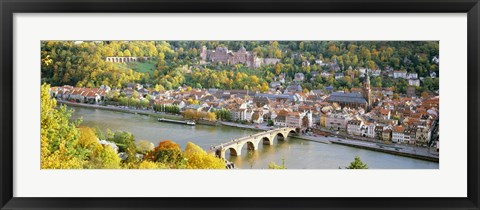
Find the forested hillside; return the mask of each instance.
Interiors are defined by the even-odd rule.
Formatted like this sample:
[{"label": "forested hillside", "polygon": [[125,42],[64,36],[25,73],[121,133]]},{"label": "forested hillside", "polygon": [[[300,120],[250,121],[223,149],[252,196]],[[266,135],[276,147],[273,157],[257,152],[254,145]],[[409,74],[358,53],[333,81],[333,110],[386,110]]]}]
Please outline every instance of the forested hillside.
[{"label": "forested hillside", "polygon": [[[157,89],[172,89],[182,85],[200,88],[245,89],[264,92],[268,90],[268,84],[273,81],[278,80],[281,74],[285,74],[285,80],[287,84],[293,80],[295,73],[304,73],[305,79],[301,85],[304,90],[321,89],[327,86],[332,86],[336,89],[359,87],[362,81],[358,69],[384,70],[389,67],[394,70],[405,70],[410,73],[417,73],[419,77],[425,78],[417,89],[434,91],[438,89],[439,63],[432,60],[434,57],[439,58],[439,43],[435,41],[419,42],[390,41],[386,42],[378,41],[167,41],[90,41],[84,42],[62,41],[43,41],[41,45],[41,59],[42,82],[48,83],[54,86],[67,85],[86,87],[97,87],[103,85],[121,88],[130,83],[150,84]],[[236,51],[242,47],[249,51],[253,52],[260,58],[277,58],[281,61],[276,64],[266,65],[253,69],[248,68],[243,64],[228,65],[212,63],[200,64],[200,52],[203,45],[212,50],[220,46]],[[396,87],[396,92],[404,92],[408,82],[402,79],[398,80],[383,76],[371,78],[373,87]],[[141,60],[136,64],[119,64],[106,61],[106,57],[132,57],[147,57],[150,61]],[[334,64],[339,69],[333,69],[328,65],[316,65],[320,62],[327,64]],[[335,79],[334,75],[341,72],[346,76],[340,79]],[[328,72],[330,76],[321,76],[320,72]],[[429,78],[434,71],[438,77]]]}]

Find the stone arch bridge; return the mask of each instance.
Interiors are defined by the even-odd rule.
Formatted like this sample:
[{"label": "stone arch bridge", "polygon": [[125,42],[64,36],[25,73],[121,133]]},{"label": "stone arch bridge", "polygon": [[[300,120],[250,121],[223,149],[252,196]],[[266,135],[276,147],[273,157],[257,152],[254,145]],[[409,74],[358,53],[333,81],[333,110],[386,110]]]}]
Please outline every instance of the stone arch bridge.
[{"label": "stone arch bridge", "polygon": [[243,148],[246,144],[248,150],[257,150],[260,143],[267,145],[273,145],[274,138],[277,137],[278,140],[287,140],[288,134],[297,134],[296,128],[290,127],[282,127],[284,128],[279,128],[271,130],[263,131],[259,133],[235,139],[229,142],[218,145],[212,147],[210,151],[214,153],[218,157],[224,159],[226,151],[229,150],[231,155],[236,156],[240,156]]}]

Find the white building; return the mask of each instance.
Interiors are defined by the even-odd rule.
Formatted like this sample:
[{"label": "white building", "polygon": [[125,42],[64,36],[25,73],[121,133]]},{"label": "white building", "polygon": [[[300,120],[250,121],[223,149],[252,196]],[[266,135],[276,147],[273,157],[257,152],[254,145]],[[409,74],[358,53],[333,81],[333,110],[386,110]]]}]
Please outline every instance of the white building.
[{"label": "white building", "polygon": [[243,108],[241,108],[237,109],[231,110],[232,116],[232,120],[234,121],[238,120],[242,121],[245,120],[246,116],[246,114],[247,110]]},{"label": "white building", "polygon": [[416,73],[409,73],[408,76],[409,79],[418,79],[418,74]]},{"label": "white building", "polygon": [[335,130],[346,130],[347,123],[351,118],[348,117],[341,114],[331,114],[326,116],[325,124],[326,128],[332,129]]},{"label": "white building", "polygon": [[405,133],[405,128],[404,128],[401,126],[394,126],[392,129],[392,142],[397,143],[409,143],[410,141],[410,135]]},{"label": "white building", "polygon": [[244,120],[250,122],[252,119],[252,117],[254,113],[254,111],[250,109],[248,109],[245,111],[245,115]]},{"label": "white building", "polygon": [[418,86],[416,87],[420,86],[420,80],[418,79],[409,79],[408,82],[409,85],[412,86]]},{"label": "white building", "polygon": [[366,126],[366,136],[370,138],[375,138],[376,136],[375,127],[377,126],[373,123],[370,123],[370,124]]},{"label": "white building", "polygon": [[400,78],[407,79],[407,72],[405,71],[394,71],[393,76],[394,79]]},{"label": "white building", "polygon": [[404,131],[403,127],[399,126],[394,126],[392,129],[392,142],[397,143],[403,143],[404,136],[404,132],[402,131]]},{"label": "white building", "polygon": [[287,125],[286,122],[286,118],[288,114],[286,111],[281,111],[277,113],[273,112],[271,117],[272,117],[275,126],[284,127]]},{"label": "white building", "polygon": [[301,127],[302,123],[302,118],[300,113],[296,112],[290,112],[286,117],[286,125],[290,127]]},{"label": "white building", "polygon": [[292,127],[303,128],[308,127],[312,127],[313,125],[312,113],[310,111],[307,111],[303,112],[289,112],[287,116],[286,117],[286,125]]},{"label": "white building", "polygon": [[379,70],[372,70],[371,72],[371,76],[376,77],[380,76],[381,74],[381,70],[377,69]]},{"label": "white building", "polygon": [[359,120],[349,120],[347,124],[347,133],[352,135],[361,136],[362,132],[363,121]]}]

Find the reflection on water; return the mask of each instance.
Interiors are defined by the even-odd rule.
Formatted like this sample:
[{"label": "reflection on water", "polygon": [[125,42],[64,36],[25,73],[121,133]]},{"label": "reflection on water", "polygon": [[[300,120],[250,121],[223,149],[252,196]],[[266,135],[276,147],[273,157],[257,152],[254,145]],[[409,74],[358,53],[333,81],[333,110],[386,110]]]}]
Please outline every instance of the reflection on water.
[{"label": "reflection on water", "polygon": [[[356,155],[360,156],[362,160],[368,164],[369,168],[386,169],[394,168],[397,169],[405,168],[416,169],[429,169],[433,168],[438,169],[438,163],[420,160],[351,147],[333,144],[325,144],[307,141],[293,138],[289,138],[285,141],[280,138],[276,137],[272,145],[264,145],[260,143],[256,151],[248,151],[246,143],[242,149],[241,156],[231,156],[227,150],[226,154],[226,158],[240,168],[247,169],[252,168],[257,169],[268,168],[269,162],[274,162],[278,165],[282,165],[282,158],[285,162],[285,166],[290,169],[336,169],[347,166],[353,160]],[[188,141],[190,141],[206,149],[213,145],[227,142],[235,138],[249,135],[258,131],[241,129],[224,126],[210,126],[200,125],[192,126],[161,122],[156,121],[154,117],[95,109],[90,109],[74,107],[75,111],[72,117],[75,119],[83,117],[83,125],[93,127],[97,127],[103,130],[109,129],[113,131],[118,130],[128,131],[134,134],[137,140],[143,139],[151,141],[155,144],[167,139],[176,141],[183,149]]]}]

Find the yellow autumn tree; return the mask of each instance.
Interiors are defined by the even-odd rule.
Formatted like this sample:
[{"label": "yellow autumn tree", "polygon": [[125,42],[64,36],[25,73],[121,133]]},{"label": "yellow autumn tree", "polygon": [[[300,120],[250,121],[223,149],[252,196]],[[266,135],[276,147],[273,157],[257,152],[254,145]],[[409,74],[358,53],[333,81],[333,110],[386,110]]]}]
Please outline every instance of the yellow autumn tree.
[{"label": "yellow autumn tree", "polygon": [[263,85],[260,87],[260,91],[264,93],[267,92],[268,92],[269,88],[268,84],[265,82],[261,84]]},{"label": "yellow autumn tree", "polygon": [[93,148],[92,149],[92,153],[88,162],[86,168],[97,169],[117,169],[121,168],[121,159],[118,155],[114,150],[114,149],[107,145],[102,145],[99,143],[95,143]]},{"label": "yellow autumn tree", "polygon": [[78,145],[86,149],[96,145],[97,143],[98,145],[98,139],[95,133],[91,128],[87,127],[79,127],[78,129],[80,133],[80,136],[78,140]]},{"label": "yellow autumn tree", "polygon": [[203,149],[191,142],[188,142],[186,146],[185,152],[185,156],[187,159],[187,168],[190,169],[225,169],[225,162],[220,159],[208,154]]},{"label": "yellow autumn tree", "polygon": [[166,140],[160,142],[157,147],[154,148],[154,150],[149,152],[145,155],[144,160],[165,164],[166,165],[170,168],[185,168],[186,163],[185,158],[183,152],[178,144],[170,140]]},{"label": "yellow autumn tree", "polygon": [[51,98],[50,93],[50,85],[44,84],[41,87],[41,166],[42,169],[68,169],[72,168],[75,169],[82,168],[85,162],[83,151],[77,149],[77,142],[79,137],[79,133],[76,126],[79,122],[70,122],[71,112],[67,110],[65,106],[61,106],[57,108],[56,100]]},{"label": "yellow autumn tree", "polygon": [[208,112],[206,115],[206,119],[209,121],[215,121],[217,118],[216,114],[213,112]]},{"label": "yellow autumn tree", "polygon": [[138,169],[169,169],[167,168],[169,167],[164,164],[156,162],[145,160],[139,164]]},{"label": "yellow autumn tree", "polygon": [[195,119],[196,117],[196,112],[193,110],[189,109],[185,111],[184,110],[183,115],[185,119]]},{"label": "yellow autumn tree", "polygon": [[67,110],[63,105],[57,108],[56,100],[51,98],[49,92],[50,86],[45,84],[41,86],[41,169],[73,169],[90,168],[94,169],[115,168],[119,168],[121,160],[116,152],[109,146],[102,146],[99,141],[95,133],[91,128],[85,127],[76,128],[80,121],[70,121],[72,111]]}]

